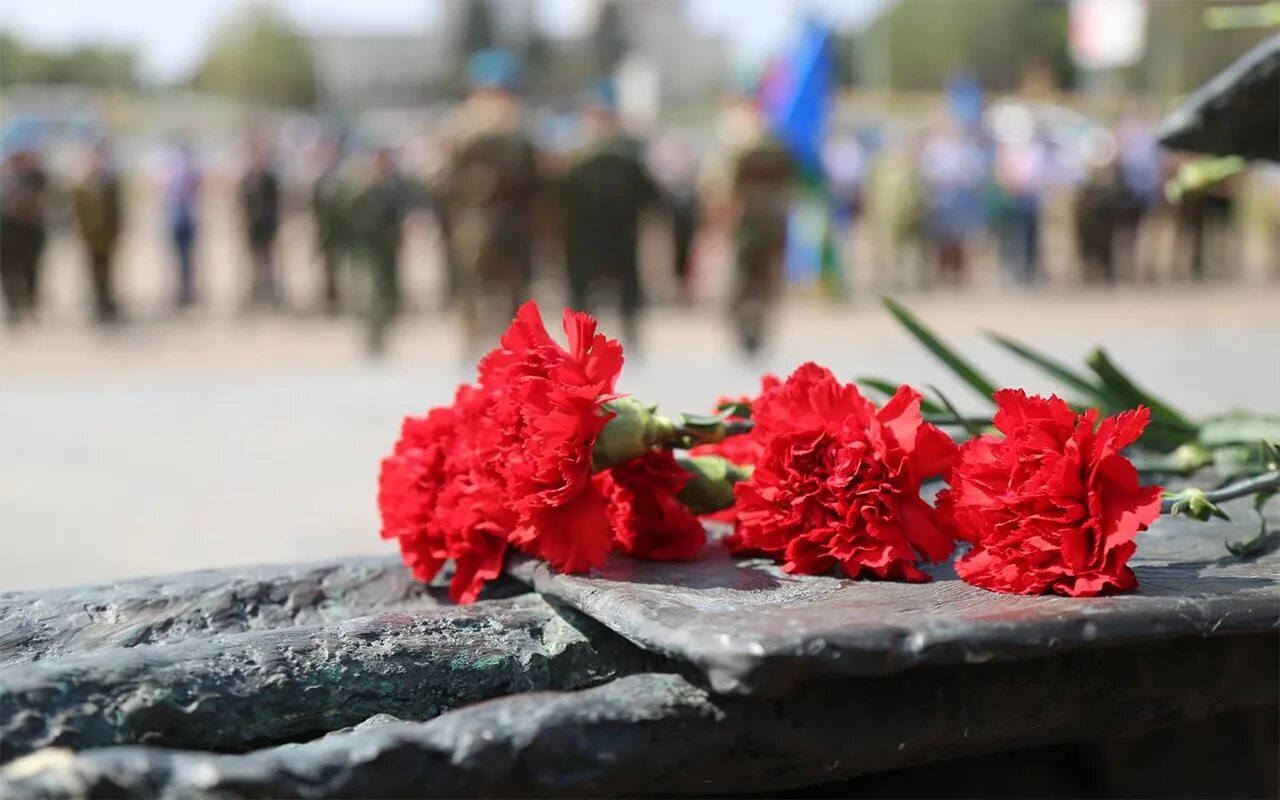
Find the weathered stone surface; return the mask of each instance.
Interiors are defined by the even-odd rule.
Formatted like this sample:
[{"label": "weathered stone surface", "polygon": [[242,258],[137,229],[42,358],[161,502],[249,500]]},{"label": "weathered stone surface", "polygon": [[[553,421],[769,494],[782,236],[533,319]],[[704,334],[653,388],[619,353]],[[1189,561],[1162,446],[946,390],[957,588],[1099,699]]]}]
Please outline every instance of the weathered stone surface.
[{"label": "weathered stone surface", "polygon": [[[448,602],[444,590],[415,582],[396,556],[378,556],[324,562],[227,570],[211,570],[69,589],[0,593],[0,666],[105,648],[174,642],[200,635],[281,628],[338,621],[385,610],[424,608]],[[515,594],[510,585],[498,586],[486,596],[499,597]]]},{"label": "weathered stone surface", "polygon": [[1219,155],[1239,155],[1244,157],[1280,161],[1280,33],[1250,51],[1189,97],[1165,119],[1158,132],[1161,143],[1172,148]]},{"label": "weathered stone surface", "polygon": [[1277,702],[1278,639],[1272,635],[1169,640],[1153,644],[1070,652],[1031,661],[927,667],[884,676],[830,677],[806,684],[783,701],[748,696],[714,695],[669,673],[636,675],[573,694],[537,693],[497,699],[454,711],[424,723],[387,722],[310,742],[240,755],[197,754],[138,747],[100,749],[74,755],[66,751],[42,751],[0,770],[0,794],[25,797],[156,796],[284,797],[637,796],[782,791],[925,762],[1061,741],[1088,741],[1201,718],[1230,709],[1267,707]]},{"label": "weathered stone surface", "polygon": [[935,581],[925,585],[789,575],[764,560],[733,560],[713,546],[700,560],[679,564],[616,559],[592,575],[558,575],[539,563],[515,561],[511,572],[547,595],[557,597],[644,648],[698,666],[717,691],[785,692],[795,680],[826,674],[865,675],[890,673],[923,665],[1040,657],[1063,649],[1182,636],[1209,636],[1274,629],[1280,624],[1280,552],[1273,551],[1250,561],[1227,555],[1222,539],[1247,539],[1256,532],[1256,518],[1246,500],[1229,506],[1236,523],[1208,525],[1180,518],[1163,518],[1139,537],[1139,551],[1132,562],[1141,584],[1137,593],[1094,599],[1010,596],[987,592],[958,581],[950,564],[931,568]]},{"label": "weathered stone surface", "polygon": [[419,720],[483,699],[520,692],[585,687],[609,678],[643,660],[637,650],[606,631],[592,630],[590,638],[576,626],[598,627],[572,611],[563,617],[538,596],[528,596],[470,606],[389,612],[339,623],[222,635],[169,644],[102,651],[0,668],[0,759],[6,760],[44,746],[83,748],[136,743],[230,751],[314,737],[382,713]]}]

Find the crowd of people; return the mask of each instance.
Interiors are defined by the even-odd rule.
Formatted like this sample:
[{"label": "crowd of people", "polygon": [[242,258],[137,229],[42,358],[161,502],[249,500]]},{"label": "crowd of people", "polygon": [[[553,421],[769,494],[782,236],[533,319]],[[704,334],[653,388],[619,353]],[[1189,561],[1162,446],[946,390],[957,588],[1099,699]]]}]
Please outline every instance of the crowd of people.
[{"label": "crowd of people", "polygon": [[[789,275],[793,241],[804,226],[796,211],[815,189],[767,121],[751,90],[733,93],[721,112],[711,156],[698,168],[689,146],[667,139],[648,145],[623,125],[613,84],[600,80],[579,111],[580,146],[559,157],[538,146],[520,98],[520,63],[504,50],[478,52],[469,65],[470,94],[437,131],[447,156],[437,174],[421,180],[406,175],[390,147],[353,145],[349,138],[331,132],[318,145],[308,189],[323,305],[330,313],[353,312],[361,319],[369,352],[383,353],[389,328],[403,307],[400,256],[406,217],[417,208],[432,213],[443,245],[444,299],[458,309],[468,341],[478,348],[530,293],[540,241],[555,240],[569,304],[589,310],[608,301],[620,316],[622,337],[634,345],[646,294],[639,257],[642,225],[656,214],[668,223],[672,280],[678,297],[688,300],[698,265],[700,232],[715,227],[732,246],[728,314],[737,342],[748,355],[760,349]],[[1129,116],[1107,135],[1063,140],[1027,107],[1009,104],[977,114],[959,107],[920,130],[833,135],[825,153],[821,234],[842,265],[820,279],[839,293],[859,264],[847,244],[852,230],[862,228],[879,289],[965,283],[978,242],[991,239],[1009,281],[1029,285],[1045,281],[1042,231],[1046,199],[1066,187],[1074,197],[1073,231],[1084,278],[1108,282],[1132,276],[1139,230],[1150,215],[1164,212],[1187,237],[1191,275],[1204,277],[1206,231],[1230,215],[1230,183],[1195,188],[1171,207],[1165,187],[1179,162],[1157,147],[1149,120]],[[0,271],[6,324],[20,326],[37,310],[49,178],[35,147],[16,147],[7,154],[0,176]],[[123,319],[112,271],[125,219],[122,183],[108,141],[99,141],[69,196],[90,276],[95,320],[110,325]],[[255,134],[246,142],[246,165],[235,186],[247,261],[247,308],[270,311],[283,305],[276,254],[285,194],[270,136]],[[203,169],[195,147],[175,140],[161,172],[163,208],[175,266],[173,305],[183,309],[199,302],[195,246],[200,227]]]}]

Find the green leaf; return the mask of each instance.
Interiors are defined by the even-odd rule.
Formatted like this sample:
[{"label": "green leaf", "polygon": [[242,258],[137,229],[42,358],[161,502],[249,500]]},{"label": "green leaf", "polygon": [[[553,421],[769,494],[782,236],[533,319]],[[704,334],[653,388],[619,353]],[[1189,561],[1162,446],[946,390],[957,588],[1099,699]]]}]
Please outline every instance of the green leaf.
[{"label": "green leaf", "polygon": [[1268,490],[1256,493],[1253,506],[1259,517],[1259,532],[1252,538],[1243,542],[1233,542],[1227,541],[1225,545],[1229,552],[1239,557],[1248,557],[1255,556],[1263,552],[1269,542],[1271,536],[1264,511],[1264,507],[1269,500],[1279,493],[1275,490]]},{"label": "green leaf", "polygon": [[715,428],[721,426],[725,420],[724,416],[720,415],[706,415],[681,413],[681,423],[682,427],[691,428]]},{"label": "green leaf", "polygon": [[1085,361],[1102,382],[1103,387],[1117,399],[1126,408],[1134,408],[1140,405],[1146,405],[1151,411],[1153,419],[1166,423],[1167,427],[1184,429],[1189,433],[1195,433],[1198,429],[1196,424],[1166,403],[1140,387],[1114,363],[1103,348],[1097,347]]},{"label": "green leaf", "polygon": [[1262,442],[1237,444],[1220,445],[1212,449],[1214,469],[1222,478],[1226,479],[1258,474],[1267,471],[1271,456]]},{"label": "green leaf", "polygon": [[1032,364],[1062,383],[1084,394],[1094,402],[1109,410],[1116,410],[1114,399],[1105,389],[1057,361],[1019,342],[994,331],[986,331],[988,338],[1016,356]]},{"label": "green leaf", "polygon": [[972,437],[978,437],[983,433],[982,429],[967,418],[961,415],[945,394],[935,386],[931,385],[928,387],[936,394],[943,405],[954,419],[954,421],[963,427],[967,434]]},{"label": "green leaf", "polygon": [[[899,390],[900,384],[883,379],[871,377],[857,377],[854,382],[862,386],[870,388],[882,394],[886,397],[891,397]],[[921,412],[928,414],[946,414],[945,408],[927,398],[922,397],[921,404]]]},{"label": "green leaf", "polygon": [[882,301],[887,310],[896,317],[901,324],[936,357],[952,370],[959,378],[990,402],[994,402],[991,396],[997,391],[997,387],[974,367],[948,347],[931,331],[922,324],[904,307],[888,297],[883,297]]},{"label": "green leaf", "polygon": [[717,411],[721,414],[727,417],[742,418],[750,419],[752,410],[750,403],[739,401],[727,401],[717,405]]},{"label": "green leaf", "polygon": [[1199,440],[1207,446],[1214,447],[1227,444],[1250,443],[1260,440],[1280,441],[1280,416],[1236,412],[1206,419],[1200,427]]}]

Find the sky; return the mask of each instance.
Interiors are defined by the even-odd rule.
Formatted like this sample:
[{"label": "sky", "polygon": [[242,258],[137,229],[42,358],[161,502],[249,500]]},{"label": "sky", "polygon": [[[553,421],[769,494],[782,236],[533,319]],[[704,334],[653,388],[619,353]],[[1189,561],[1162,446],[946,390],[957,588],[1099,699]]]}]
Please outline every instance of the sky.
[{"label": "sky", "polygon": [[[0,0],[0,25],[42,44],[55,46],[99,40],[138,46],[147,76],[161,81],[184,77],[196,64],[209,32],[241,3],[237,0]],[[760,58],[774,51],[793,35],[805,8],[841,27],[857,27],[871,18],[889,0],[810,0],[804,4],[778,0],[686,0],[691,18],[700,28],[729,37],[738,58]],[[439,4],[430,0],[273,0],[274,4],[306,30],[366,32],[393,31],[429,27],[439,16]],[[552,33],[566,35],[582,30],[589,20],[593,0],[536,0],[542,24]],[[501,0],[508,4],[525,0]]]}]

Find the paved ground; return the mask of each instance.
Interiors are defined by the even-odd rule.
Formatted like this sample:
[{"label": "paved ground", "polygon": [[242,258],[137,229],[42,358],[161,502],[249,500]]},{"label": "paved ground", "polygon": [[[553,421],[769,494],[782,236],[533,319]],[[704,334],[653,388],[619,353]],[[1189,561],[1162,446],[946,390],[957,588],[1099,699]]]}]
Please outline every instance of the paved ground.
[{"label": "paved ground", "polygon": [[[456,382],[466,377],[450,320],[420,315],[399,331],[393,356],[379,365],[363,361],[351,323],[316,319],[250,320],[244,325],[225,317],[140,323],[104,337],[71,322],[51,322],[0,345],[0,588],[55,586],[182,569],[381,551],[374,500],[378,460],[390,446],[401,416],[447,400]],[[1045,385],[978,336],[982,326],[994,327],[1067,359],[1078,359],[1094,342],[1104,342],[1140,380],[1198,414],[1235,406],[1280,408],[1280,286],[1155,292],[1086,293],[1063,296],[1001,294],[911,298],[910,304],[1003,383]],[[702,409],[721,393],[750,391],[762,369],[785,371],[808,357],[826,363],[843,375],[884,375],[947,387],[961,404],[980,409],[977,400],[955,385],[882,311],[866,303],[840,308],[796,301],[788,310],[774,348],[758,365],[733,357],[715,308],[691,314],[663,310],[651,316],[643,358],[630,358],[623,387],[672,411]]]}]

